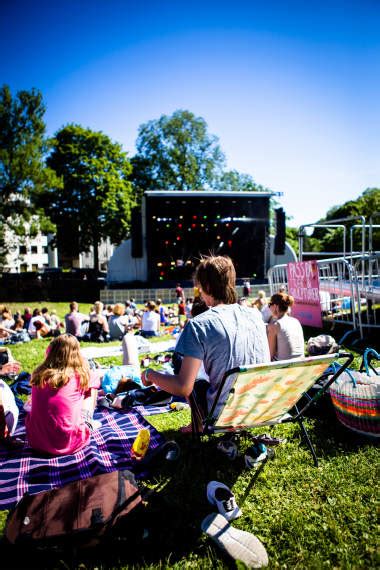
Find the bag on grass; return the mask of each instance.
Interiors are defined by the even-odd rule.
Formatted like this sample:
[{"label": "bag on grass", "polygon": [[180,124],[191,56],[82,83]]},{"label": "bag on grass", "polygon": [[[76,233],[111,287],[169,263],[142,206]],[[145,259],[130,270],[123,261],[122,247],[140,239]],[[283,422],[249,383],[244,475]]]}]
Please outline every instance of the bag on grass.
[{"label": "bag on grass", "polygon": [[95,546],[108,537],[118,534],[130,520],[130,515],[136,508],[142,506],[142,496],[131,471],[123,470],[94,476],[68,484],[61,488],[50,490],[34,495],[26,494],[9,513],[4,532],[5,539],[9,544],[33,546],[41,549],[51,548],[55,550],[67,547],[82,547]]},{"label": "bag on grass", "polygon": [[113,366],[105,372],[104,377],[103,375],[101,386],[105,393],[116,393],[119,384],[122,379],[129,379],[138,385],[142,387],[142,383],[140,375],[140,371],[138,367],[131,365],[124,365],[120,366]]},{"label": "bag on grass", "polygon": [[335,340],[331,335],[322,334],[315,337],[308,338],[307,347],[307,351],[310,356],[322,355],[327,354],[338,352],[339,346]]},{"label": "bag on grass", "polygon": [[374,368],[369,366],[368,357],[375,355],[375,358],[379,359],[379,355],[371,349],[367,349],[364,354],[362,367],[367,371],[346,370],[330,387],[329,390],[338,420],[345,426],[350,429],[363,435],[380,437],[380,375],[378,375]]}]

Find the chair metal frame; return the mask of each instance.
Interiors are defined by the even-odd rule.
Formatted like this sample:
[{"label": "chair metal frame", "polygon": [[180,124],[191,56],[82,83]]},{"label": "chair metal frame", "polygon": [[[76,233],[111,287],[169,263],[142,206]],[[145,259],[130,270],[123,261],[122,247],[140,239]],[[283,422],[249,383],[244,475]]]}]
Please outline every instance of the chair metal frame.
[{"label": "chair metal frame", "polygon": [[[290,422],[299,422],[302,434],[313,457],[315,466],[319,466],[316,453],[303,421],[305,413],[326,391],[329,387],[348,367],[354,358],[354,354],[343,352],[339,353],[273,362],[269,364],[259,364],[236,367],[227,371],[223,377],[210,412],[204,421],[204,428],[202,433],[197,435],[205,435],[224,432],[238,433],[266,425],[275,425]],[[293,393],[293,401],[287,410],[280,416],[270,418],[265,421],[256,421],[252,415],[248,415],[241,425],[218,425],[225,412],[238,397],[236,391],[239,386],[238,381],[241,374],[260,373],[265,382],[265,373],[269,374],[274,371],[277,376],[278,385],[278,374],[283,370],[295,369],[299,374],[299,369],[317,364],[318,374],[310,376],[307,384],[303,386],[302,392]],[[317,381],[326,376],[326,372],[335,360],[345,359],[343,364],[329,375],[324,383],[313,397],[308,396],[308,401],[300,410],[297,406],[298,402]],[[294,415],[290,414],[290,410],[295,410]],[[225,387],[230,382],[229,387],[226,392]],[[224,402],[220,402],[223,393]],[[270,417],[270,407],[267,411]]]}]

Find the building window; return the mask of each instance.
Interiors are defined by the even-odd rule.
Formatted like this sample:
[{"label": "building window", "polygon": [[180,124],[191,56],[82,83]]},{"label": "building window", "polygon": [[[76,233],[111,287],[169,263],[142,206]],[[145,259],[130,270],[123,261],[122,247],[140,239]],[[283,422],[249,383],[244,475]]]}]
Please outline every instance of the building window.
[{"label": "building window", "polygon": [[44,254],[47,254],[48,252],[48,246],[43,246],[43,247],[42,249]]},{"label": "building window", "polygon": [[27,264],[21,264],[20,267],[20,272],[22,273],[27,271]]},{"label": "building window", "polygon": [[38,269],[38,265],[36,264],[32,264],[32,271],[37,271]]},{"label": "building window", "polygon": [[25,245],[21,245],[19,248],[19,253],[21,254],[25,254],[27,253],[27,249]]},{"label": "building window", "polygon": [[32,254],[36,254],[38,253],[38,249],[36,245],[32,246],[31,247],[31,252]]}]

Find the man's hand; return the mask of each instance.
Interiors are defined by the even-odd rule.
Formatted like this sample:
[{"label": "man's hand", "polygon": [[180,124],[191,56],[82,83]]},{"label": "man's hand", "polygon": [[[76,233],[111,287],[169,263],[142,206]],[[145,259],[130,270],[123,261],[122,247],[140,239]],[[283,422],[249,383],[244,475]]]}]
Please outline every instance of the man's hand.
[{"label": "man's hand", "polygon": [[13,374],[17,374],[19,373],[21,369],[21,365],[19,362],[15,361],[13,362],[9,362],[0,367],[0,374],[4,375]]},{"label": "man's hand", "polygon": [[148,371],[151,369],[147,369],[143,371],[141,375],[141,379],[143,384],[143,386],[148,387],[152,385],[153,383],[152,381],[148,379]]}]

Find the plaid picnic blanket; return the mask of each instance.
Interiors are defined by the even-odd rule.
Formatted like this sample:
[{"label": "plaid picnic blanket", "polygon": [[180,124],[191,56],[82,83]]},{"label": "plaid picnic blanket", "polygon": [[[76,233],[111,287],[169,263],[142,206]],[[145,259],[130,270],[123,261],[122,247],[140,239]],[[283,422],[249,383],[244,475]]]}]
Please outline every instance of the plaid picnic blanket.
[{"label": "plaid picnic blanket", "polygon": [[70,482],[99,474],[116,470],[129,469],[139,477],[144,475],[139,470],[139,464],[131,456],[131,447],[140,429],[145,428],[150,429],[151,439],[149,450],[153,450],[165,442],[165,438],[147,422],[137,410],[132,410],[127,414],[121,414],[116,411],[103,408],[99,408],[95,411],[94,418],[101,421],[102,425],[100,429],[92,432],[89,444],[84,448],[74,454],[57,457],[47,457],[31,449],[27,444],[24,423],[25,414],[21,414],[15,435],[25,442],[21,449],[10,449],[0,446],[0,509],[8,509],[21,499],[24,493],[34,494],[54,488],[61,487]]}]

